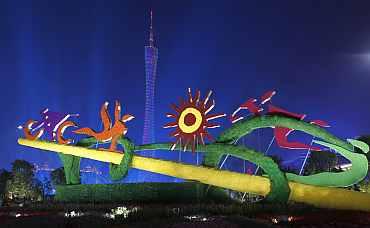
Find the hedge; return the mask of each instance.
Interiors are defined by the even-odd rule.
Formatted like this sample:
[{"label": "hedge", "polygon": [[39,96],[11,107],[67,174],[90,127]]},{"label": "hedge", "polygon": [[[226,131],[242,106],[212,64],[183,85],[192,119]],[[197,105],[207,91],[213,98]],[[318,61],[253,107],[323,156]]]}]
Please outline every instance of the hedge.
[{"label": "hedge", "polygon": [[136,202],[185,203],[205,201],[211,201],[224,202],[231,201],[227,193],[224,189],[213,187],[208,189],[208,185],[195,182],[184,182],[182,183],[137,183],[115,184],[67,185],[60,185],[56,186],[56,191],[55,200],[61,202]]}]

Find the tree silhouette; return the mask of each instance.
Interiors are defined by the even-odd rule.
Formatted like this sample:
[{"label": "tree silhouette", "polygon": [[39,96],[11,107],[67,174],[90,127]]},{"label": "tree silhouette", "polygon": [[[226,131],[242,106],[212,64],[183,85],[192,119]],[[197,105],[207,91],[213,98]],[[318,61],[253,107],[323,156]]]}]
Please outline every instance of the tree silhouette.
[{"label": "tree silhouette", "polygon": [[66,183],[66,179],[64,169],[63,167],[59,167],[51,172],[50,175],[51,182],[54,186],[59,185],[65,185]]},{"label": "tree silhouette", "polygon": [[41,200],[42,192],[42,184],[40,187],[39,181],[34,178],[33,165],[23,160],[15,160],[12,164],[12,171],[11,176],[6,185],[6,198],[9,200],[21,200],[19,199],[28,200]]}]

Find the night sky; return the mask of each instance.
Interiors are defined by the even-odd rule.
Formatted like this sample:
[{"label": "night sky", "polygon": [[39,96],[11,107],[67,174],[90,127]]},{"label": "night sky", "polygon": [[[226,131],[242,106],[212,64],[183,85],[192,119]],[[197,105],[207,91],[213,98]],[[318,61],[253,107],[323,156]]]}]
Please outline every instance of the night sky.
[{"label": "night sky", "polygon": [[[1,0],[0,5],[0,36],[1,114],[1,141],[0,168],[9,168],[12,160],[21,159],[39,163],[47,162],[52,167],[61,166],[58,157],[55,153],[47,153],[17,145],[17,138],[23,135],[16,127],[30,119],[39,119],[39,112],[46,107],[54,111],[81,114],[76,120],[80,126],[88,126],[98,130],[101,125],[98,111],[105,100],[112,104],[117,99],[121,101],[124,112],[134,115],[135,119],[128,123],[128,136],[137,144],[141,143],[143,130],[145,83],[144,60],[144,45],[148,44],[149,10],[153,8],[154,20],[155,42],[159,50],[155,104],[155,133],[157,142],[171,141],[167,134],[171,131],[161,127],[170,120],[164,116],[170,109],[169,104],[185,96],[187,88],[200,89],[203,96],[211,88],[214,92],[213,97],[216,101],[215,112],[233,113],[236,107],[250,97],[258,97],[267,90],[276,89],[278,94],[273,98],[273,103],[294,112],[308,114],[307,119],[323,119],[332,126],[329,131],[342,138],[351,138],[370,133],[370,10],[370,3],[347,1],[138,1],[23,1]],[[231,125],[227,119],[213,121],[222,123],[223,128],[210,130],[214,137]],[[286,151],[280,155],[289,160],[301,155],[306,151]],[[269,129],[260,133],[267,142],[258,144],[264,148],[273,135]]]}]

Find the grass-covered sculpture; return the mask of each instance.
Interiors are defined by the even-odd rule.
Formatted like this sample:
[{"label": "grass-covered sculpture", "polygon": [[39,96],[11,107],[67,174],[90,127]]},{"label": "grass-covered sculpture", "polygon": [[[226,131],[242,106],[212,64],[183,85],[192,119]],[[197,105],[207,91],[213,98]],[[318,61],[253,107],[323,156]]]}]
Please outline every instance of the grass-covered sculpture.
[{"label": "grass-covered sculpture", "polygon": [[[218,165],[224,155],[229,155],[252,162],[264,170],[270,181],[270,190],[265,199],[276,202],[286,202],[292,197],[291,188],[293,182],[323,187],[347,187],[360,181],[366,176],[368,169],[368,163],[365,155],[354,152],[354,146],[360,149],[366,154],[370,148],[365,143],[351,139],[346,142],[333,135],[323,128],[321,122],[306,122],[299,118],[292,117],[284,112],[277,112],[275,107],[273,112],[262,114],[262,108],[254,104],[255,100],[248,100],[246,106],[250,111],[254,110],[254,115],[249,118],[231,118],[233,125],[222,133],[214,141],[206,130],[220,126],[209,121],[225,116],[225,114],[209,114],[215,105],[214,100],[210,101],[211,92],[201,101],[199,90],[194,98],[189,88],[189,99],[181,102],[179,106],[171,105],[175,113],[168,113],[167,117],[175,119],[164,127],[176,129],[170,135],[176,138],[175,143],[158,143],[143,145],[136,145],[124,136],[127,132],[126,126],[120,134],[115,133],[103,139],[86,131],[77,130],[76,133],[85,133],[89,136],[95,136],[83,139],[75,145],[81,147],[89,147],[100,141],[114,140],[124,148],[124,155],[118,163],[119,155],[108,151],[100,151],[99,153],[109,153],[114,157],[106,159],[99,155],[86,150],[77,150],[73,153],[71,148],[45,145],[39,146],[27,143],[31,146],[52,150],[64,153],[77,154],[84,157],[105,161],[114,160],[116,164],[110,164],[110,174],[113,180],[118,180],[124,177],[131,166],[135,151],[164,149],[168,150],[182,150],[192,152],[204,152],[204,166],[217,169]],[[260,128],[273,128],[279,130],[302,131],[321,140],[313,140],[316,144],[333,149],[351,161],[353,167],[347,171],[336,173],[325,172],[308,176],[299,176],[294,174],[282,172],[274,161],[269,157],[248,147],[234,144],[241,138]],[[67,183],[72,184],[79,184],[79,166],[80,158],[77,156],[62,154],[61,157],[65,167]],[[202,175],[195,173],[181,174],[169,167],[159,167],[168,164],[173,166],[175,162],[166,162],[159,160],[156,165],[161,170],[163,174],[172,175],[182,178],[186,176],[190,180],[192,175]],[[204,181],[222,187],[228,187],[223,182],[233,185],[232,189],[238,189],[237,184],[228,180],[217,180],[215,176],[210,180]],[[143,164],[134,163],[133,167],[142,166],[151,171],[149,159],[139,158]],[[275,93],[269,93],[269,96],[264,95],[261,104],[267,103]],[[120,120],[116,105],[115,118],[123,125],[125,121]],[[297,146],[306,146],[299,143],[285,143],[280,145]],[[211,169],[199,169],[199,172],[205,172],[214,173]],[[190,165],[182,165],[184,170],[191,169]],[[106,111],[106,106],[103,106],[101,113]],[[115,145],[110,147],[111,151],[116,149]],[[207,144],[204,137],[209,138]],[[19,143],[26,144],[23,140]],[[232,117],[236,117],[234,112]],[[285,138],[280,140],[286,140],[286,133]]]}]

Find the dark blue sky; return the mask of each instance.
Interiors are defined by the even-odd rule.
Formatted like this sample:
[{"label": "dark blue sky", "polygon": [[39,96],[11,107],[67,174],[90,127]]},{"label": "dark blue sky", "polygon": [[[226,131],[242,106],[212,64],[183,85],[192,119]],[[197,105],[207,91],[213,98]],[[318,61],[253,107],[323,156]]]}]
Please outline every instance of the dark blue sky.
[{"label": "dark blue sky", "polygon": [[[48,162],[53,166],[59,166],[57,155],[50,153],[45,153],[19,146],[16,141],[22,134],[16,127],[31,118],[38,119],[40,110],[46,107],[54,111],[80,113],[79,124],[97,129],[100,125],[98,111],[103,102],[119,99],[123,105],[124,111],[134,115],[137,119],[128,123],[128,134],[138,145],[141,141],[143,125],[145,80],[144,67],[144,46],[148,40],[149,9],[153,8],[156,45],[159,49],[158,74],[156,92],[156,137],[158,142],[172,140],[167,136],[169,131],[160,127],[166,122],[165,113],[170,110],[169,104],[185,96],[188,87],[201,89],[203,95],[210,89],[214,90],[217,112],[231,113],[240,103],[253,96],[259,97],[266,90],[275,89],[279,92],[274,98],[273,103],[295,112],[306,113],[309,119],[324,119],[332,125],[330,131],[342,138],[370,134],[370,54],[369,3],[348,1],[243,1],[23,1],[2,0],[0,4],[0,50],[1,100],[3,109],[0,113],[2,131],[1,144],[0,167],[9,168],[12,161],[17,158],[26,159],[32,162]],[[214,136],[230,125],[225,119],[222,129],[212,131]]]}]

